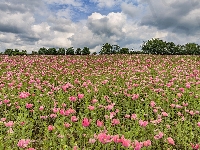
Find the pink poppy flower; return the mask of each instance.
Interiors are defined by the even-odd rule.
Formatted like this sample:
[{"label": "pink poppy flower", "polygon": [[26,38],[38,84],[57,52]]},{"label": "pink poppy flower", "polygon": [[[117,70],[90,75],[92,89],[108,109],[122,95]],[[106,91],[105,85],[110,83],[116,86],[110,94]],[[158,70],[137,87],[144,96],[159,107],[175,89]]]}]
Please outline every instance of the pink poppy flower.
[{"label": "pink poppy flower", "polygon": [[21,148],[26,148],[30,142],[30,139],[21,139],[20,141],[19,139],[17,146]]},{"label": "pink poppy flower", "polygon": [[88,118],[84,118],[82,121],[82,126],[87,127],[90,125],[90,120]]},{"label": "pink poppy flower", "polygon": [[102,127],[104,125],[103,121],[97,120],[96,124],[97,124],[98,127]]},{"label": "pink poppy flower", "polygon": [[15,124],[14,123],[13,121],[9,121],[9,122],[6,123],[5,121],[4,124],[6,127],[11,127]]},{"label": "pink poppy flower", "polygon": [[49,132],[50,131],[54,130],[55,127],[53,125],[49,125],[48,128]]},{"label": "pink poppy flower", "polygon": [[168,137],[167,140],[169,144],[174,145],[175,145],[175,144],[174,140],[170,137]]}]

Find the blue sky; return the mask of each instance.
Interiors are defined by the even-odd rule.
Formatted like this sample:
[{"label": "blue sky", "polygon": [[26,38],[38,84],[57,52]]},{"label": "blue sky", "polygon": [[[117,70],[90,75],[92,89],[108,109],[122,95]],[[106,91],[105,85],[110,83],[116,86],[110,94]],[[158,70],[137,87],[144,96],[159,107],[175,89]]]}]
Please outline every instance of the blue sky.
[{"label": "blue sky", "polygon": [[32,1],[22,0],[2,0],[0,3],[0,14],[1,18],[0,23],[0,52],[3,52],[7,48],[16,48],[20,50],[25,49],[29,52],[33,50],[37,50],[41,47],[53,47],[57,48],[62,47],[66,48],[71,47],[78,48],[89,47],[92,53],[93,51],[99,52],[103,44],[108,42],[112,45],[116,44],[122,47],[126,47],[130,49],[140,50],[140,47],[143,42],[153,38],[159,38],[166,41],[171,41],[177,44],[185,44],[191,42],[199,44],[200,38],[200,0],[194,0],[190,1],[186,0],[179,1],[171,0],[118,0],[36,0]]}]

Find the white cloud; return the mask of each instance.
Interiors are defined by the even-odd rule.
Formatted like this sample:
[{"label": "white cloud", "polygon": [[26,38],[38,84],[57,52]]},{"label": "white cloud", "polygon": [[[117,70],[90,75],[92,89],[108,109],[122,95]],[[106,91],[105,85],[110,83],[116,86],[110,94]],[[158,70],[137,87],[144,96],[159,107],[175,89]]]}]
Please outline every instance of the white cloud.
[{"label": "white cloud", "polygon": [[0,23],[0,43],[1,47],[0,51],[4,51],[5,48],[13,48],[26,49],[30,52],[33,50],[37,50],[41,47],[62,47],[67,48],[72,46],[75,48],[82,48],[85,46],[91,48],[92,52],[101,50],[99,49],[104,43],[117,44],[124,47],[139,49],[142,43],[154,37],[169,41],[173,41],[177,44],[184,44],[188,42],[194,42],[199,43],[200,27],[200,20],[199,13],[200,1],[196,0],[190,1],[184,0],[180,1],[176,0],[160,0],[156,1],[150,0],[92,0],[88,1],[76,0],[46,0],[42,1],[38,0],[30,1],[18,0],[18,3],[14,0],[2,1],[0,3],[0,12],[1,16]]},{"label": "white cloud", "polygon": [[129,4],[127,3],[122,3],[121,6],[122,12],[123,12],[128,15],[134,18],[134,17],[138,15],[140,11],[140,8],[139,7],[134,5],[130,3]]}]

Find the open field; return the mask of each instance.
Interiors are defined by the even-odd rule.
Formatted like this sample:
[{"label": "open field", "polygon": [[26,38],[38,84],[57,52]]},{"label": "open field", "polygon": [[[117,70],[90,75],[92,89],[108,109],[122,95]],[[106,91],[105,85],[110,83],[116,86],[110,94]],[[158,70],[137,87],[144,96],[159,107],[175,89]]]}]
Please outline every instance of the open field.
[{"label": "open field", "polygon": [[175,149],[180,150],[199,149],[200,145],[200,56],[165,56],[143,55],[103,55],[99,56],[18,56],[12,57],[0,56],[0,149],[24,150],[68,150],[72,149],[97,150],[99,149],[116,150],[128,149],[169,150]]}]

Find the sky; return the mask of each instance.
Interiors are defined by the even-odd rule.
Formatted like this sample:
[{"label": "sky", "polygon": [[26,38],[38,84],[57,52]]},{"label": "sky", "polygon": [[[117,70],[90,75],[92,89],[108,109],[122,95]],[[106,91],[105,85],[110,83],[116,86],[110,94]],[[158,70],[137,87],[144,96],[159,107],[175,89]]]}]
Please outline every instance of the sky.
[{"label": "sky", "polygon": [[89,47],[91,52],[99,52],[103,44],[108,43],[135,50],[141,50],[142,43],[153,38],[159,38],[168,42],[173,42],[176,44],[184,44],[192,42],[200,44],[200,15],[200,0],[0,0],[0,52],[4,52],[8,48],[23,50],[27,50],[27,52],[37,51],[42,47],[50,48],[51,47],[59,48],[61,47],[65,48],[74,47],[74,49],[78,48]]}]

